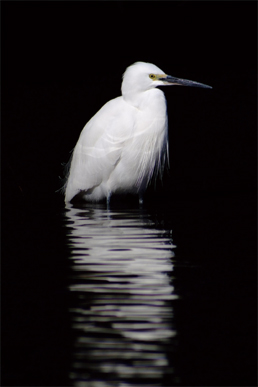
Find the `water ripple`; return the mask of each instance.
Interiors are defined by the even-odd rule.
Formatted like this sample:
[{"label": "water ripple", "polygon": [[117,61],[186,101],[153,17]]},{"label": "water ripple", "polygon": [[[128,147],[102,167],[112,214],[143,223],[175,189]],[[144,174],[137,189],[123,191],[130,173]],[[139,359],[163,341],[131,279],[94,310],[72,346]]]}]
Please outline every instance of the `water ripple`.
[{"label": "water ripple", "polygon": [[163,381],[168,379],[171,383],[175,383],[175,371],[171,362],[176,334],[173,324],[173,302],[177,297],[174,291],[172,274],[173,268],[174,246],[172,240],[172,231],[158,228],[147,213],[139,210],[121,211],[114,212],[99,206],[80,209],[68,207],[65,221],[70,251],[71,269],[72,271],[70,289],[72,295],[71,316],[75,338],[73,358],[70,375],[73,385],[77,387],[106,386],[155,386],[168,385]]}]

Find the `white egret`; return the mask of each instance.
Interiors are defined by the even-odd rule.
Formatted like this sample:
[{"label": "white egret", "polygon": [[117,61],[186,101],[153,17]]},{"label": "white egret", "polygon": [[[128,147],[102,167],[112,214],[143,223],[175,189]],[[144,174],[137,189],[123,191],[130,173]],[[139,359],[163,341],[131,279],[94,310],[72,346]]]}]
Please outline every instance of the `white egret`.
[{"label": "white egret", "polygon": [[85,126],[81,133],[72,155],[68,176],[65,186],[65,201],[69,202],[75,198],[93,202],[99,201],[106,198],[108,203],[112,194],[117,193],[135,193],[139,195],[140,202],[142,202],[142,196],[153,175],[160,173],[161,178],[168,155],[168,130],[165,94],[156,86],[175,85],[192,86],[206,88],[212,87],[197,82],[176,78],[166,74],[154,64],[141,62],[137,62],[127,68],[123,76],[122,89],[122,96],[113,99],[106,103],[90,120]]}]

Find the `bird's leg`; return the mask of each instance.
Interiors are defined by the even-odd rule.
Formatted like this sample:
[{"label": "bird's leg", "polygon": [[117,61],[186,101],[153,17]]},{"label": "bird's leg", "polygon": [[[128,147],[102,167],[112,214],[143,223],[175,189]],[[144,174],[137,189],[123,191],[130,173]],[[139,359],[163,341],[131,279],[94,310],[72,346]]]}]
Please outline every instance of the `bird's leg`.
[{"label": "bird's leg", "polygon": [[111,193],[109,192],[107,196],[107,200],[106,198],[107,203],[107,207],[109,210],[110,204]]}]

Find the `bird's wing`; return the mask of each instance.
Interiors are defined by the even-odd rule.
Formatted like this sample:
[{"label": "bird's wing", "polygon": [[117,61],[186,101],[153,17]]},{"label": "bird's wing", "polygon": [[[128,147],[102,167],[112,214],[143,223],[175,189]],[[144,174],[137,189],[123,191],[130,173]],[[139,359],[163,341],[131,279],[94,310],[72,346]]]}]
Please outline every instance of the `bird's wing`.
[{"label": "bird's wing", "polygon": [[73,153],[69,176],[66,189],[66,201],[71,200],[76,194],[82,190],[88,190],[99,185],[103,182],[107,181],[110,175],[119,161],[124,144],[130,138],[133,125],[133,115],[127,110],[130,109],[120,96],[104,105],[100,110],[86,125],[82,131]]}]

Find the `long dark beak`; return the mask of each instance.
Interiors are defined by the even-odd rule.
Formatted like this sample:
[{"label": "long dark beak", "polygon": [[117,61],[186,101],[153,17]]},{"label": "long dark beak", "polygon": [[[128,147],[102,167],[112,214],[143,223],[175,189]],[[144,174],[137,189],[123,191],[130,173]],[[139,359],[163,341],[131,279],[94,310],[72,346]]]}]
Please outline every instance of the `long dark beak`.
[{"label": "long dark beak", "polygon": [[166,77],[162,78],[159,79],[165,82],[163,83],[169,85],[174,85],[187,86],[193,87],[210,88],[210,89],[213,87],[204,84],[189,80],[183,79],[181,79],[168,75]]}]

